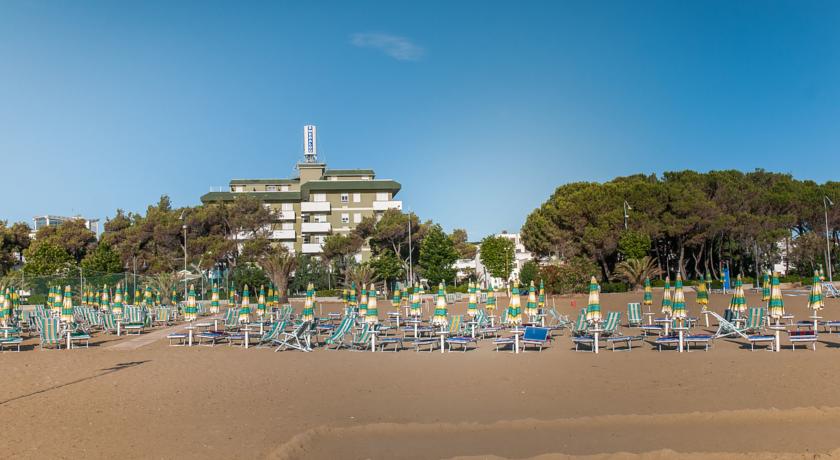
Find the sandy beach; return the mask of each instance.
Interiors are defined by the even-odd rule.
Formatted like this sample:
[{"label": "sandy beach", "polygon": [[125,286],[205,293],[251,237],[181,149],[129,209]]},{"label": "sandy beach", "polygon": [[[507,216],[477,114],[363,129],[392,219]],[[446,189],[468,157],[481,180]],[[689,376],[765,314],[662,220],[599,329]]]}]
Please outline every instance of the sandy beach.
[{"label": "sandy beach", "polygon": [[[313,353],[232,347],[169,347],[160,328],[140,337],[97,334],[90,348],[58,351],[31,350],[37,339],[26,340],[23,352],[0,354],[0,414],[5,422],[0,448],[5,458],[200,458],[347,459],[520,458],[810,458],[840,454],[840,440],[834,437],[840,418],[840,388],[832,381],[840,371],[840,336],[821,332],[816,352],[799,347],[794,351],[784,338],[782,352],[750,351],[744,340],[717,340],[710,351],[658,352],[648,342],[628,352],[575,353],[566,331],[541,353],[497,353],[489,340],[480,342],[478,349],[463,353],[418,353],[409,349],[393,354],[316,349]],[[641,301],[641,293],[602,295],[604,311],[621,311],[624,324],[627,301]],[[805,295],[784,295],[786,310],[805,320]],[[580,307],[586,304],[585,295],[551,299],[561,313],[573,314],[572,300]],[[826,300],[825,319],[839,318],[836,299]],[[711,308],[720,313],[730,297],[714,293]],[[687,294],[689,314],[698,314],[693,292]],[[748,305],[760,305],[757,293],[747,293]],[[653,311],[657,311],[661,291],[656,291]],[[458,303],[451,312],[461,313],[466,306]],[[341,307],[327,304],[325,312]]]}]

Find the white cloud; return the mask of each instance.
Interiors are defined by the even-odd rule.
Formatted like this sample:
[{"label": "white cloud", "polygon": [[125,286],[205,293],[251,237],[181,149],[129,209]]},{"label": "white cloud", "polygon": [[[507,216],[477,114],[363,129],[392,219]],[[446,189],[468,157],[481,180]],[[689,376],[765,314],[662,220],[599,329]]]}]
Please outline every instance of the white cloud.
[{"label": "white cloud", "polygon": [[395,59],[403,61],[416,61],[422,58],[425,52],[424,48],[414,43],[408,38],[382,33],[356,33],[351,36],[351,44],[358,47],[376,49]]}]

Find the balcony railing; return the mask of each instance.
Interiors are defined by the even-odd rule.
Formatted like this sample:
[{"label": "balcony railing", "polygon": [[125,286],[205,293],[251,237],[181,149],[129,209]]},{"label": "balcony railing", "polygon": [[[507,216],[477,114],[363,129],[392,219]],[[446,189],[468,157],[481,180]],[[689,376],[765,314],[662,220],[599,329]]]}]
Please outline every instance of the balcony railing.
[{"label": "balcony railing", "polygon": [[291,240],[296,239],[296,234],[295,230],[273,230],[270,235],[270,239]]},{"label": "balcony railing", "polygon": [[307,254],[316,254],[322,252],[322,243],[302,243],[302,253]]},{"label": "balcony railing", "polygon": [[326,233],[330,232],[331,228],[331,224],[327,222],[320,223],[318,222],[305,222],[301,224],[301,229],[303,233]]},{"label": "balcony railing", "polygon": [[284,221],[295,220],[295,212],[293,211],[287,211],[279,210],[274,212],[278,220]]},{"label": "balcony railing", "polygon": [[374,211],[382,211],[392,209],[402,210],[402,201],[394,200],[388,201],[373,201],[373,207]]},{"label": "balcony railing", "polygon": [[301,212],[331,212],[330,202],[323,201],[325,202],[301,202]]}]

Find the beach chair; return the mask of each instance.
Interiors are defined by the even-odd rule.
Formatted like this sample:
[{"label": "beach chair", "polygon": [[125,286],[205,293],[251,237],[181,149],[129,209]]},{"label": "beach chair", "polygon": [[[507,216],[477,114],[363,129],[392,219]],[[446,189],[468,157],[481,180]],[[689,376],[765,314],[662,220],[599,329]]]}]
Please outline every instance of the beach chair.
[{"label": "beach chair", "polygon": [[753,334],[755,335],[749,335],[747,338],[750,343],[750,347],[751,351],[755,351],[755,346],[756,344],[760,345],[763,344],[767,345],[766,350],[770,351],[774,351],[775,345],[775,336],[773,335]]},{"label": "beach chair", "polygon": [[226,310],[224,322],[224,331],[235,331],[239,329],[240,325],[238,319],[238,311],[234,308],[230,308]]},{"label": "beach chair", "polygon": [[588,324],[586,318],[585,310],[581,310],[580,314],[572,327],[571,333],[573,337],[585,335],[588,329]]},{"label": "beach chair", "polygon": [[621,312],[609,312],[603,324],[601,336],[605,341],[607,337],[618,334],[619,330]]},{"label": "beach chair", "polygon": [[639,303],[628,303],[627,307],[628,313],[628,327],[637,327],[641,326],[643,321],[642,319],[641,304]]},{"label": "beach chair", "polygon": [[479,310],[475,317],[476,325],[476,329],[477,333],[481,335],[482,338],[486,338],[488,335],[493,336],[498,336],[498,333],[501,328],[497,326],[493,326],[485,310]]},{"label": "beach chair", "polygon": [[717,313],[709,310],[709,312],[718,322],[718,328],[712,338],[739,337],[749,340],[747,334],[740,328]]},{"label": "beach chair", "polygon": [[172,321],[171,314],[171,309],[163,307],[161,308],[155,308],[155,314],[154,323],[162,326],[166,326],[170,325]]},{"label": "beach chair", "polygon": [[60,322],[58,318],[42,318],[40,321],[40,329],[39,333],[40,341],[40,349],[50,348],[61,349],[63,342],[60,333]]},{"label": "beach chair", "polygon": [[277,322],[274,322],[269,329],[262,334],[257,342],[257,348],[261,348],[272,345],[273,341],[279,337],[280,333],[284,331],[286,326],[286,321],[281,321]]},{"label": "beach chair", "polygon": [[823,290],[824,294],[825,292],[825,297],[829,298],[836,298],[840,297],[840,292],[832,283],[828,282],[822,282]]},{"label": "beach chair", "polygon": [[110,334],[115,334],[117,330],[116,320],[112,312],[102,313],[103,327],[103,332]]},{"label": "beach chair", "polygon": [[292,349],[308,352],[312,351],[309,345],[308,335],[311,328],[311,321],[305,321],[295,326],[292,332],[281,332],[278,338],[274,339],[273,343],[277,345],[275,352],[291,348]]},{"label": "beach chair", "polygon": [[463,321],[463,315],[456,315],[451,317],[449,324],[449,337],[444,341],[448,346],[448,350],[452,351],[453,346],[460,346],[465,353],[471,343],[477,345],[477,340],[468,335],[464,334],[461,326]]},{"label": "beach chair", "polygon": [[447,304],[451,304],[456,302],[456,294],[454,293],[448,293],[450,294],[445,294],[445,299]]},{"label": "beach chair", "polygon": [[816,330],[798,330],[796,331],[788,331],[789,338],[793,349],[794,351],[797,343],[806,344],[807,349],[807,344],[811,344],[812,349],[816,352],[816,344],[818,335]]},{"label": "beach chair", "polygon": [[551,321],[547,327],[552,330],[562,330],[571,327],[571,322],[568,316],[559,314],[554,307],[548,309],[549,316],[551,317]]},{"label": "beach chair", "polygon": [[136,307],[127,307],[124,312],[124,316],[127,322],[122,325],[127,334],[135,334],[140,335],[144,330],[146,322],[145,319],[145,312],[142,308]]},{"label": "beach chair", "polygon": [[751,307],[748,311],[748,315],[745,326],[743,327],[742,331],[747,334],[756,334],[762,331],[766,328],[766,312],[765,308],[759,307]]},{"label": "beach chair", "polygon": [[528,346],[531,345],[538,348],[541,353],[543,348],[550,340],[549,333],[551,329],[544,327],[534,327],[530,326],[526,327],[521,341],[523,346],[522,350],[526,351]]}]

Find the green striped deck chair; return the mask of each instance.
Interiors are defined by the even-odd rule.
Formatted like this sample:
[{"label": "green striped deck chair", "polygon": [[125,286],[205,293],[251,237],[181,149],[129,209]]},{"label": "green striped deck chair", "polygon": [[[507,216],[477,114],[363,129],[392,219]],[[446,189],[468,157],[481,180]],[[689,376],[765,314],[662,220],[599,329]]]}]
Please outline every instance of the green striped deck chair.
[{"label": "green striped deck chair", "polygon": [[271,324],[271,326],[259,339],[257,346],[259,348],[265,347],[267,345],[271,345],[275,339],[279,337],[280,333],[284,331],[286,327],[287,321],[279,321]]},{"label": "green striped deck chair", "polygon": [[116,320],[112,312],[102,313],[103,324],[103,328],[104,332],[109,333],[116,333],[117,329]]},{"label": "green striped deck chair", "polygon": [[41,318],[41,325],[39,334],[40,336],[40,348],[53,348],[60,349],[63,343],[60,333],[60,322],[58,318]]},{"label": "green striped deck chair", "polygon": [[145,311],[141,308],[128,306],[124,308],[124,313],[126,321],[123,326],[127,333],[141,334],[145,327],[146,322],[145,319]]},{"label": "green striped deck chair", "polygon": [[366,323],[363,323],[359,331],[354,334],[352,341],[349,348],[356,350],[364,350],[369,348],[371,340],[370,337],[370,324]]},{"label": "green striped deck chair", "polygon": [[226,312],[224,322],[224,330],[238,330],[239,328],[238,316],[238,312],[236,308],[229,308]]},{"label": "green striped deck chair", "polygon": [[325,341],[327,345],[334,345],[336,350],[341,348],[343,346],[347,346],[344,340],[354,323],[354,313],[349,313],[343,317],[339,325],[335,328],[330,336]]},{"label": "green striped deck chair", "polygon": [[603,331],[602,335],[605,336],[616,334],[618,330],[620,324],[620,320],[621,312],[609,312],[603,324]]},{"label": "green striped deck chair", "polygon": [[165,326],[169,325],[171,322],[171,310],[168,308],[162,307],[164,308],[155,308],[155,323]]},{"label": "green striped deck chair", "polygon": [[45,317],[48,316],[45,309],[44,305],[35,305],[34,310],[37,316],[41,317]]},{"label": "green striped deck chair", "polygon": [[588,328],[588,324],[586,320],[586,316],[585,309],[582,309],[573,327],[571,333],[572,331],[573,336],[578,336],[586,334]]},{"label": "green striped deck chair", "polygon": [[462,335],[462,330],[463,315],[453,315],[450,320],[449,325],[449,335],[453,336]]},{"label": "green striped deck chair", "polygon": [[628,315],[628,327],[636,327],[641,326],[643,321],[642,319],[641,304],[639,303],[628,303],[627,307]]},{"label": "green striped deck chair", "polygon": [[765,329],[766,325],[766,310],[762,307],[750,307],[748,311],[748,315],[744,330],[746,333],[757,333]]}]

